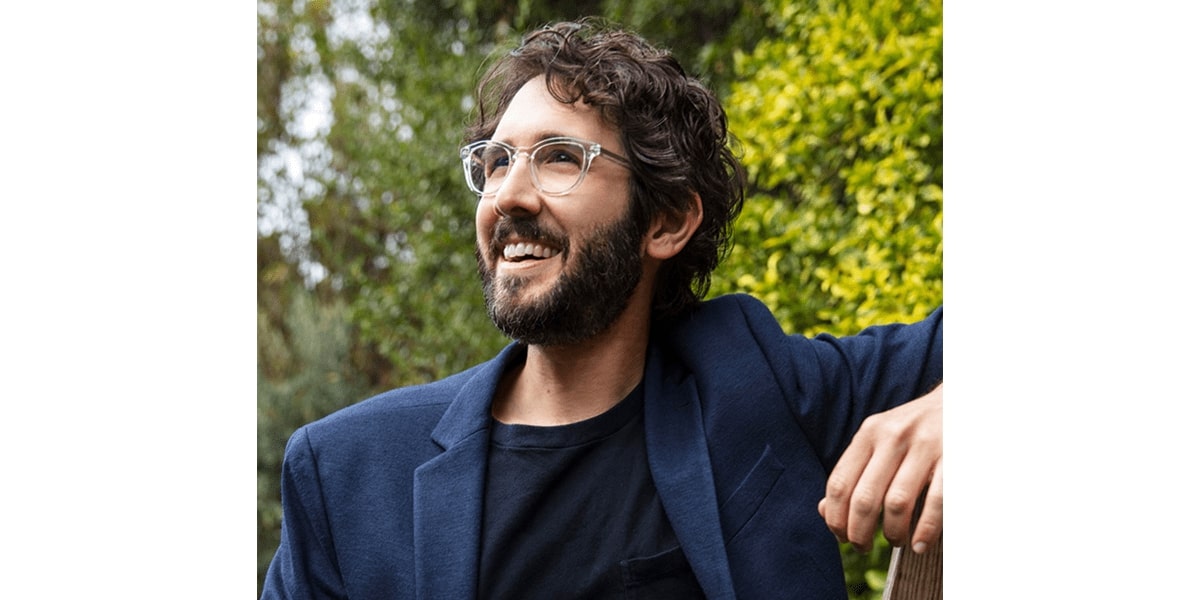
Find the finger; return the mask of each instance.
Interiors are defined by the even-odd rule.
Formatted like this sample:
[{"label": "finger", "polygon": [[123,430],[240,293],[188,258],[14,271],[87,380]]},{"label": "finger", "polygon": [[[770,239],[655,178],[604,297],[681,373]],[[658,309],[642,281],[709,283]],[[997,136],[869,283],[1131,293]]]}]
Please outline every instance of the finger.
[{"label": "finger", "polygon": [[904,457],[901,453],[886,448],[874,453],[855,486],[849,505],[846,528],[846,538],[861,551],[866,551],[871,548],[886,493]]},{"label": "finger", "polygon": [[872,451],[871,443],[864,441],[866,436],[856,436],[843,454],[828,477],[825,498],[820,501],[818,509],[830,530],[840,542],[846,542],[849,505],[858,481],[870,459]]},{"label": "finger", "polygon": [[906,546],[909,542],[909,536],[913,529],[917,506],[922,493],[931,481],[932,473],[929,464],[937,459],[933,457],[926,457],[915,449],[905,456],[886,492],[883,504],[883,536],[894,546]]},{"label": "finger", "polygon": [[913,531],[912,540],[912,549],[919,554],[936,542],[942,533],[943,513],[942,463],[939,459],[935,466],[918,522]]}]

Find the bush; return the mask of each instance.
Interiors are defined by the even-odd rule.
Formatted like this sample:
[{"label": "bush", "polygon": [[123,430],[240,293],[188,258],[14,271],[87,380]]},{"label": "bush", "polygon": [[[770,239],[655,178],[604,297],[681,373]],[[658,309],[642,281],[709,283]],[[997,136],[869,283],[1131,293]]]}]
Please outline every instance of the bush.
[{"label": "bush", "polygon": [[714,292],[745,291],[761,297],[791,331],[850,333],[874,323],[919,320],[942,302],[942,152],[941,1],[834,2],[825,0],[810,11],[776,1],[773,24],[781,33],[760,43],[751,54],[736,57],[737,78],[728,101],[731,129],[741,140],[751,185],[745,210],[738,223],[733,247],[714,284]]}]

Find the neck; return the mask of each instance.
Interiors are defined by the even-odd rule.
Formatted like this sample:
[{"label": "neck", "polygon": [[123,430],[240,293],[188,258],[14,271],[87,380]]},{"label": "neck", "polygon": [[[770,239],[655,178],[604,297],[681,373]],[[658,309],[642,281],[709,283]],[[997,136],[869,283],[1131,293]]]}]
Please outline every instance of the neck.
[{"label": "neck", "polygon": [[643,376],[649,336],[649,303],[641,301],[635,291],[635,298],[612,326],[596,336],[580,343],[567,346],[529,346],[525,363],[512,368],[502,382],[492,406],[493,416],[502,423],[547,426],[573,423],[599,415],[613,407],[637,387]]}]

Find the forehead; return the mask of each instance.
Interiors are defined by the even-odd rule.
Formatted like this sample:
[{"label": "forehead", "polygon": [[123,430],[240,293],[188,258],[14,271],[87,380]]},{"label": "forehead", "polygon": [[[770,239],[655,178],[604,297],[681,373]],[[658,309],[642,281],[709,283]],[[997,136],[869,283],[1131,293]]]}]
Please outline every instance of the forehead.
[{"label": "forehead", "polygon": [[547,89],[544,77],[540,76],[525,83],[519,90],[501,117],[492,138],[517,146],[527,146],[549,137],[568,136],[596,142],[615,151],[620,146],[616,130],[604,123],[598,110],[581,102],[566,105],[554,98]]}]

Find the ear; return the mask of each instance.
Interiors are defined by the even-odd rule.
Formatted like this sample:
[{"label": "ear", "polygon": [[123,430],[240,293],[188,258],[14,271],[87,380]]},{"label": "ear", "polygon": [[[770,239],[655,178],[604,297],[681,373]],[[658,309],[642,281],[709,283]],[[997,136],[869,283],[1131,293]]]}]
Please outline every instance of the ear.
[{"label": "ear", "polygon": [[663,211],[653,218],[645,238],[646,255],[664,261],[678,254],[686,245],[699,226],[703,218],[703,208],[698,194],[693,192],[685,211]]}]

